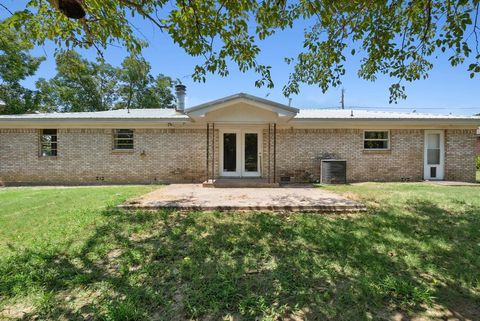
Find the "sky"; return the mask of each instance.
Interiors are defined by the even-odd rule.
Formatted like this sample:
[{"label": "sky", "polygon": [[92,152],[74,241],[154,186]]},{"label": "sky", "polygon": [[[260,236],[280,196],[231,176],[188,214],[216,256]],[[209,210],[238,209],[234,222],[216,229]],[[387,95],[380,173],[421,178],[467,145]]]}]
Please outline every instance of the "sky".
[{"label": "sky", "polygon": [[[341,88],[345,88],[345,104],[347,108],[357,108],[373,110],[398,111],[408,112],[414,110],[425,113],[472,115],[480,112],[480,74],[471,79],[467,70],[467,64],[455,67],[451,66],[446,55],[440,55],[433,61],[434,67],[428,79],[416,81],[412,83],[404,83],[408,97],[404,100],[399,100],[397,104],[389,104],[389,86],[397,81],[387,76],[379,76],[375,83],[358,78],[359,57],[345,62],[346,74],[342,79],[342,87],[331,88],[324,94],[317,85],[301,85],[299,94],[292,97],[292,106],[299,108],[334,108],[340,106]],[[275,88],[271,89],[255,87],[254,82],[259,77],[253,72],[241,73],[232,63],[228,78],[209,74],[205,83],[194,82],[190,77],[196,64],[201,63],[200,59],[188,55],[172,41],[168,35],[155,28],[151,22],[136,20],[133,25],[141,32],[140,37],[150,44],[143,52],[143,56],[152,65],[152,74],[163,74],[182,81],[187,87],[187,108],[192,106],[239,92],[244,92],[288,105],[288,99],[282,95],[282,87],[286,84],[292,68],[284,62],[284,58],[296,56],[302,48],[303,31],[309,22],[299,22],[290,30],[283,31],[259,43],[262,51],[258,59],[261,64],[270,65]],[[54,76],[56,72],[54,58],[55,45],[48,43],[43,46],[33,49],[32,54],[46,57],[46,61],[42,63],[36,75],[25,80],[24,85],[33,89],[36,80],[40,77],[47,78]],[[113,65],[119,65],[127,53],[125,49],[110,47],[103,54],[106,60]],[[25,7],[27,0],[1,0],[11,11],[20,10]],[[95,59],[96,51],[93,49],[79,52],[88,59]],[[0,20],[9,14],[0,7]]]}]

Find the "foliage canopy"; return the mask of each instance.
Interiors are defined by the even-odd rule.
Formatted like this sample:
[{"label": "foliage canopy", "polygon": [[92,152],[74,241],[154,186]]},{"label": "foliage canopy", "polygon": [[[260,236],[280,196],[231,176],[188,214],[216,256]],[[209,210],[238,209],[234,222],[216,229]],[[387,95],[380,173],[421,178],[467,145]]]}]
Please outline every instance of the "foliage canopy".
[{"label": "foliage canopy", "polygon": [[29,112],[35,110],[39,99],[35,92],[22,86],[20,82],[29,76],[33,75],[37,70],[39,66],[44,59],[43,57],[34,57],[28,53],[32,47],[31,43],[23,38],[18,36],[14,31],[9,28],[5,28],[0,25],[0,101],[3,102],[0,106],[0,114],[15,114]]},{"label": "foliage canopy", "polygon": [[241,71],[253,70],[260,76],[255,85],[273,87],[269,66],[259,60],[260,42],[280,30],[290,28],[301,19],[310,23],[305,30],[302,51],[295,57],[285,57],[286,62],[292,65],[292,72],[282,91],[287,96],[298,93],[300,83],[315,84],[325,91],[332,86],[338,86],[345,71],[344,62],[353,55],[358,55],[360,62],[358,76],[373,81],[380,75],[385,74],[397,80],[390,87],[391,101],[406,97],[402,81],[412,81],[428,77],[435,58],[442,54],[446,55],[453,67],[466,62],[471,77],[480,72],[480,54],[478,46],[479,0],[420,0],[416,1],[352,0],[323,1],[315,0],[288,1],[284,0],[208,0],[202,1],[176,0],[173,6],[168,0],[145,0],[141,1],[123,0],[82,0],[87,15],[84,19],[74,20],[67,18],[47,0],[31,0],[24,10],[14,12],[3,23],[24,31],[39,44],[48,39],[60,44],[85,48],[93,46],[100,50],[113,43],[120,43],[133,52],[139,52],[146,44],[137,37],[130,18],[138,16],[150,21],[159,29],[166,33],[190,55],[202,57],[203,62],[196,66],[193,75],[194,80],[205,81],[207,73],[215,73],[224,76],[229,74],[229,62],[236,64]]},{"label": "foliage canopy", "polygon": [[70,51],[57,52],[56,58],[57,74],[52,78],[48,80],[41,78],[35,83],[41,98],[42,109],[50,111],[76,112],[87,111],[101,111],[122,108],[169,108],[174,107],[175,98],[172,92],[174,82],[168,77],[161,74],[155,78],[150,72],[150,66],[144,59],[132,55],[124,59],[121,67],[114,67],[100,58],[95,62],[82,58],[76,51]]}]

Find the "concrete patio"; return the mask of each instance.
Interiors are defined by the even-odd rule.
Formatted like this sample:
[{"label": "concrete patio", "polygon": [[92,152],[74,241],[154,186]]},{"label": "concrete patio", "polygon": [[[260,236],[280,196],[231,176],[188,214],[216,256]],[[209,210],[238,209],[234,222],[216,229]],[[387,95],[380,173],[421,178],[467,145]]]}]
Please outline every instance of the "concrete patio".
[{"label": "concrete patio", "polygon": [[118,207],[125,209],[169,209],[215,211],[281,211],[324,212],[353,212],[366,210],[364,205],[331,192],[322,189],[309,186],[270,188],[204,188],[199,184],[171,184],[132,200],[128,201]]}]

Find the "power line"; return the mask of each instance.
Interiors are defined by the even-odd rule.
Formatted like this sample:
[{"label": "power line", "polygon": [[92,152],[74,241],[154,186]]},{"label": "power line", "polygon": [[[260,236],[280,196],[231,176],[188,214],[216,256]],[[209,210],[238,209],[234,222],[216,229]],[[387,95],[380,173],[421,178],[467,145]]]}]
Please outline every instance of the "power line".
[{"label": "power line", "polygon": [[[370,107],[350,106],[345,107],[348,109],[373,109],[392,110],[396,110],[400,109],[407,110],[479,110],[480,112],[480,107],[453,107],[455,108],[447,107],[390,107],[392,106],[386,107]],[[338,107],[319,107],[319,109],[338,109]]]}]

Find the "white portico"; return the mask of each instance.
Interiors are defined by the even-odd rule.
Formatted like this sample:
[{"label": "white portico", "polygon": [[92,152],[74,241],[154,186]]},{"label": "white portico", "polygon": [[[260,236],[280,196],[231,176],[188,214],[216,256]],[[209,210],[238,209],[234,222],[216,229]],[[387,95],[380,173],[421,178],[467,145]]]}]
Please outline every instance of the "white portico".
[{"label": "white portico", "polygon": [[185,110],[186,114],[196,123],[203,124],[207,127],[207,148],[206,163],[208,180],[213,180],[219,178],[263,178],[269,183],[275,183],[276,151],[276,130],[277,124],[285,124],[298,113],[298,109],[241,93]]}]

